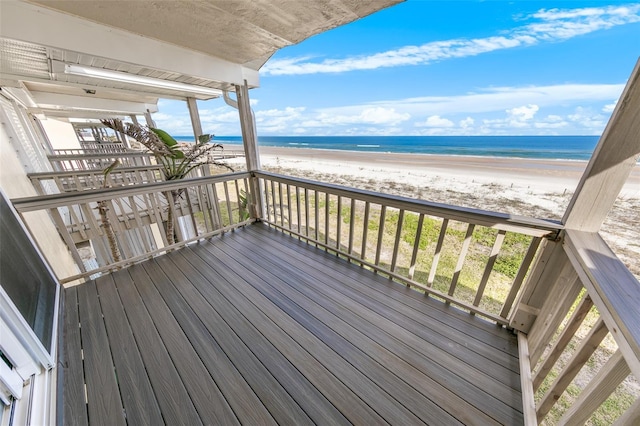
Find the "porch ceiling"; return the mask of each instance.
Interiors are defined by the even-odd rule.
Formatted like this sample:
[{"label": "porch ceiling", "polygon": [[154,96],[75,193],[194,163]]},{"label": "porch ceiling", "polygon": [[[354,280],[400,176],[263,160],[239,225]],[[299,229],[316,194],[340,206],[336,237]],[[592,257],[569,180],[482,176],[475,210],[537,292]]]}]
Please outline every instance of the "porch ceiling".
[{"label": "porch ceiling", "polygon": [[[65,87],[96,90],[95,94],[79,94],[123,101],[118,92],[133,92],[143,97],[187,98],[208,99],[219,96],[209,89],[233,90],[235,84],[241,84],[246,80],[250,88],[259,86],[258,70],[278,49],[301,41],[314,35],[358,19],[403,0],[375,0],[364,2],[356,0],[240,0],[158,1],[144,0],[132,1],[116,0],[107,2],[91,1],[64,1],[23,0],[0,3],[0,72],[3,86],[19,86],[22,81],[56,84]],[[191,85],[204,89],[201,93],[173,88],[162,88],[92,77],[74,75],[64,71],[67,63]],[[54,93],[62,90],[49,88]]]}]

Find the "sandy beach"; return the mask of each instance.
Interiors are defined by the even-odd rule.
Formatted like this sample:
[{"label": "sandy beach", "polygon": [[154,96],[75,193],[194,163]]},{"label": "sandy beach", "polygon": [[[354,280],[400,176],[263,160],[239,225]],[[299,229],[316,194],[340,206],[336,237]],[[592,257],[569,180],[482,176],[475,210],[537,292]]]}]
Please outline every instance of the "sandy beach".
[{"label": "sandy beach", "polygon": [[[261,147],[261,163],[265,170],[348,186],[444,203],[553,220],[561,219],[588,162],[577,161],[451,156],[416,154],[378,153],[343,151],[332,151],[298,148]],[[636,166],[602,228],[602,235],[614,251],[636,276],[640,278],[640,166]],[[244,158],[233,160],[240,167],[244,162]]]}]

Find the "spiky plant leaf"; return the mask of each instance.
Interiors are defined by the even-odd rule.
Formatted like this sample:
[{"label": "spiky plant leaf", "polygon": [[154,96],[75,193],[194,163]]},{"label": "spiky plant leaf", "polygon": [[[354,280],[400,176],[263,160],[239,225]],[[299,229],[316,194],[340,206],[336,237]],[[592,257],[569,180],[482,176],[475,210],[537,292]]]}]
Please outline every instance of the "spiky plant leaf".
[{"label": "spiky plant leaf", "polygon": [[161,141],[170,149],[172,153],[174,158],[178,158],[179,159],[184,158],[184,153],[180,149],[177,141],[171,136],[166,132],[160,129],[154,128],[150,128],[151,131],[156,134]]}]

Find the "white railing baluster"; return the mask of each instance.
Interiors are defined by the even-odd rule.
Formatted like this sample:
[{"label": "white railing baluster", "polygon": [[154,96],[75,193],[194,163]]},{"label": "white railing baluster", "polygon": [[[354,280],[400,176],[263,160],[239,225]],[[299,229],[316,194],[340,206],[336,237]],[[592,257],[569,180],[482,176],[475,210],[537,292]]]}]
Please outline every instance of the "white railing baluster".
[{"label": "white railing baluster", "polygon": [[288,217],[288,224],[289,228],[293,229],[292,220],[292,208],[290,190],[291,189],[289,184],[286,184],[286,193]]},{"label": "white railing baluster", "polygon": [[224,192],[226,201],[227,211],[229,219],[229,225],[231,225],[234,223],[232,211],[231,200],[229,193],[228,185],[227,181],[224,181],[223,184]]},{"label": "white railing baluster", "polygon": [[360,257],[362,260],[366,260],[367,237],[368,233],[369,222],[370,206],[369,201],[365,202],[365,207],[363,223],[363,231],[361,249]]},{"label": "white railing baluster", "polygon": [[430,287],[433,285],[435,278],[438,265],[448,225],[449,221],[448,219],[443,219],[434,255],[427,282],[427,286]]},{"label": "white railing baluster", "polygon": [[354,230],[356,203],[356,202],[355,198],[351,198],[351,207],[350,216],[349,231],[348,250],[348,254],[351,255],[353,254]]},{"label": "white railing baluster", "polygon": [[297,223],[297,232],[301,234],[301,217],[300,194],[300,190],[299,186],[295,186],[296,209]]},{"label": "white railing baluster", "polygon": [[401,241],[401,236],[403,227],[404,217],[405,212],[403,208],[399,212],[398,220],[392,257],[390,270],[393,272],[395,271],[398,254],[399,249]]},{"label": "white railing baluster", "polygon": [[381,207],[379,225],[377,239],[376,249],[375,256],[375,260],[374,265],[378,266],[380,262],[384,233],[386,217],[386,205],[382,205]]},{"label": "white railing baluster", "polygon": [[282,183],[278,181],[278,195],[280,214],[280,223],[283,228],[284,226],[284,217],[283,200]]},{"label": "white railing baluster", "polygon": [[342,197],[338,195],[337,202],[337,212],[336,233],[336,248],[340,250],[341,244],[341,235],[342,229],[341,231],[342,217]]},{"label": "white railing baluster", "polygon": [[319,232],[319,199],[318,192],[316,189],[314,192],[314,199],[315,227],[314,237],[316,241],[318,240]]},{"label": "white railing baluster", "polygon": [[414,240],[413,250],[412,253],[409,270],[408,277],[411,281],[414,277],[415,271],[418,253],[421,239],[422,235],[422,231],[424,219],[424,214],[421,213],[419,216],[418,223]]},{"label": "white railing baluster", "polygon": [[467,229],[463,243],[449,288],[448,295],[453,296],[465,261],[472,238],[473,233],[475,226],[474,224],[468,224]]},{"label": "white railing baluster", "polygon": [[484,271],[473,302],[474,306],[478,306],[481,300],[484,293],[485,288],[487,284],[494,265],[503,243],[505,237],[506,231],[502,230],[499,230],[490,253],[489,258]]},{"label": "white railing baluster", "polygon": [[[329,210],[330,202],[330,197],[329,192],[325,193],[325,217],[324,232],[325,236],[324,241],[325,245],[328,245],[329,241],[330,225],[330,208]],[[325,251],[327,250],[325,247]]]},{"label": "white railing baluster", "polygon": [[304,188],[305,209],[305,234],[308,238],[309,234],[309,209],[310,211],[309,204],[309,192],[307,188]]},{"label": "white railing baluster", "polygon": [[520,266],[511,287],[500,314],[501,317],[506,318],[511,310],[512,306],[533,261],[538,251],[538,249],[542,241],[542,237],[534,237],[531,242]]}]

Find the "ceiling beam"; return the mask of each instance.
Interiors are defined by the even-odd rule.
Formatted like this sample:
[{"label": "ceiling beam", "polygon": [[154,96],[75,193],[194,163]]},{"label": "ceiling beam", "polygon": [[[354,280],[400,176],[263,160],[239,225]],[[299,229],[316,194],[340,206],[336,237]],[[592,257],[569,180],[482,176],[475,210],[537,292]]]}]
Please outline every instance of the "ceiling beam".
[{"label": "ceiling beam", "polygon": [[241,84],[246,80],[251,87],[259,87],[259,77],[258,72],[247,67],[175,45],[144,37],[128,32],[20,1],[3,1],[1,5],[2,11],[0,15],[0,36],[37,44],[53,48],[67,50],[168,72],[173,72],[233,84]]},{"label": "ceiling beam", "polygon": [[124,115],[139,114],[143,114],[148,111],[153,112],[158,112],[157,105],[152,103],[146,103],[100,98],[43,92],[32,91],[31,96],[37,104],[39,109],[48,110],[67,110],[80,111],[84,110],[91,111],[107,111],[112,113]]}]

